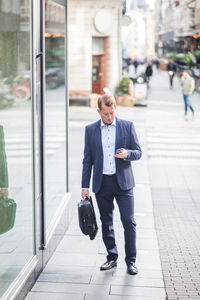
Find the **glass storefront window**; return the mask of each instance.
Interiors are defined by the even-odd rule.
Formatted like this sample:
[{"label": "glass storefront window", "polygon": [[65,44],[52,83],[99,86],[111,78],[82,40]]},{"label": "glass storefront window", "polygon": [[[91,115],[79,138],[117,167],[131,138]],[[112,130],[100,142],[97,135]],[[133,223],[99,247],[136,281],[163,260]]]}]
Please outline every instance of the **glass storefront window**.
[{"label": "glass storefront window", "polygon": [[66,191],[66,120],[65,73],[65,7],[64,7],[56,1],[46,1],[45,10],[45,50],[46,54],[45,69],[46,77],[45,106],[45,190],[46,212],[46,223],[47,229]]},{"label": "glass storefront window", "polygon": [[32,181],[32,137],[31,118],[30,55],[30,5],[29,1],[0,0],[0,5],[0,298],[28,261],[33,255],[34,244],[33,229],[33,201],[32,196],[33,192]]}]

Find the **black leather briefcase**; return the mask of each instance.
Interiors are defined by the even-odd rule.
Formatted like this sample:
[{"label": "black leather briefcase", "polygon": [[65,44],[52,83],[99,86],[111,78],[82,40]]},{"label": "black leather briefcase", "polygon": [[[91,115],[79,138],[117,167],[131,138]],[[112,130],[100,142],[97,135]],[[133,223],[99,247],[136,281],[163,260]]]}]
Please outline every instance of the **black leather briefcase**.
[{"label": "black leather briefcase", "polygon": [[95,238],[98,231],[98,227],[97,225],[95,213],[91,196],[89,199],[88,196],[85,200],[81,200],[78,204],[78,209],[79,225],[81,230],[85,235],[89,235],[90,239],[92,240]]}]

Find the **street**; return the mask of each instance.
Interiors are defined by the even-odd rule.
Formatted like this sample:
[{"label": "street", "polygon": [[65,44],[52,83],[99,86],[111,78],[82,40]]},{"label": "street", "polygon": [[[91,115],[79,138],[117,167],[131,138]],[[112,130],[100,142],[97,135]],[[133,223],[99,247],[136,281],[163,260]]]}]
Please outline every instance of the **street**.
[{"label": "street", "polygon": [[[166,72],[158,72],[154,69],[154,75],[151,82],[151,88],[147,108],[134,108],[132,109],[118,108],[118,112],[121,118],[132,119],[136,125],[138,132],[139,140],[141,140],[144,154],[141,161],[146,160],[148,168],[149,182],[153,204],[156,232],[158,239],[158,243],[165,286],[168,299],[184,299],[188,297],[195,299],[200,299],[200,276],[199,271],[200,261],[199,244],[200,246],[199,231],[199,225],[200,221],[199,212],[200,188],[199,184],[200,180],[200,166],[199,162],[200,152],[200,112],[199,114],[200,103],[199,95],[195,93],[192,97],[192,102],[195,109],[195,117],[189,116],[189,120],[184,120],[184,106],[178,78],[175,78],[173,91],[169,89],[168,75]],[[142,171],[137,173],[136,181],[138,185],[146,184],[140,180],[145,177],[139,175]],[[82,110],[82,116],[80,122],[88,123],[85,117],[90,115]],[[72,196],[75,201],[79,198],[79,191]],[[140,137],[145,133],[145,141]],[[75,182],[72,181],[71,187],[76,186]],[[74,108],[71,109],[72,116],[74,116]],[[142,165],[138,164],[138,168],[142,170]],[[81,160],[79,156],[79,164]],[[136,201],[136,209],[138,205]],[[138,218],[136,211],[136,219]],[[138,202],[142,200],[137,199]]]},{"label": "street", "polygon": [[135,197],[135,216],[137,224],[137,238],[138,252],[137,265],[140,273],[136,276],[127,275],[124,261],[123,238],[123,231],[120,224],[117,208],[115,212],[115,226],[120,256],[118,266],[114,271],[99,272],[99,266],[104,262],[106,253],[101,240],[101,234],[98,211],[95,203],[99,231],[96,239],[92,241],[81,234],[78,224],[77,211],[77,204],[80,200],[80,187],[84,132],[85,125],[96,120],[98,115],[95,109],[86,107],[70,107],[69,138],[69,168],[70,190],[72,197],[70,208],[70,225],[66,235],[26,299],[56,299],[70,299],[122,299],[149,300],[200,299],[200,279],[199,268],[200,264],[199,247],[200,243],[199,236],[200,165],[198,160],[200,151],[199,129],[200,125],[199,112],[199,95],[193,95],[193,102],[195,109],[195,117],[185,121],[184,116],[183,102],[178,80],[175,79],[174,91],[169,89],[167,74],[163,72],[155,73],[151,82],[151,89],[148,101],[148,107],[117,108],[117,116],[134,122],[143,152],[143,156],[141,160],[134,163],[133,168],[136,180]]},{"label": "street", "polygon": [[[70,190],[72,197],[70,204],[70,226],[61,244],[44,271],[27,299],[35,299],[40,291],[42,283],[50,281],[58,283],[66,282],[65,299],[84,299],[93,299],[93,294],[97,292],[96,288],[99,284],[104,285],[105,278],[110,286],[110,292],[103,290],[104,299],[109,294],[108,299],[120,299],[120,294],[123,299],[129,299],[132,294],[140,300],[151,299],[165,299],[164,284],[166,289],[168,300],[189,298],[200,299],[199,291],[200,274],[199,276],[200,258],[199,247],[200,243],[199,234],[200,166],[199,162],[200,152],[200,131],[199,94],[194,94],[191,99],[195,109],[195,117],[189,116],[188,120],[184,120],[184,106],[178,78],[175,78],[173,90],[169,90],[168,73],[155,70],[150,85],[150,90],[147,107],[135,107],[131,108],[117,107],[117,116],[134,122],[143,152],[142,160],[133,164],[136,181],[135,195],[136,207],[135,217],[138,225],[138,263],[139,273],[137,278],[130,278],[125,273],[125,265],[123,259],[123,234],[117,211],[115,223],[121,255],[117,272],[99,273],[99,266],[104,260],[106,254],[101,238],[99,218],[97,208],[95,204],[99,228],[99,232],[96,240],[92,242],[82,235],[78,226],[77,213],[77,203],[80,199],[81,168],[85,125],[94,121],[99,117],[95,109],[87,107],[70,107],[69,118],[69,170]],[[16,198],[17,185],[22,193],[21,186],[26,186],[30,179],[30,173],[19,182],[13,167],[25,154],[30,161],[31,153],[31,142],[29,138],[30,126],[24,119],[20,118],[24,110],[29,111],[29,103],[23,105],[9,110],[9,119],[6,110],[1,113],[1,121],[7,129],[6,147],[9,165],[9,172],[10,180],[15,187],[14,193]],[[64,128],[61,123],[64,115],[63,104],[59,100],[60,114],[53,115],[54,107],[59,105],[55,101],[56,90],[51,90],[49,94],[47,129],[47,142],[46,155],[50,159],[62,152],[64,137]],[[17,132],[11,124],[21,123],[21,132]],[[80,283],[84,284],[77,292],[71,289]],[[93,285],[92,291],[86,289],[86,284]],[[61,296],[59,285],[56,297]],[[49,217],[57,203],[53,204]],[[52,117],[54,121],[54,127],[51,126]],[[19,255],[16,248],[16,254],[19,260]],[[62,252],[62,260],[58,260]],[[56,139],[51,137],[56,133]],[[19,220],[19,227],[23,220]],[[9,192],[12,196],[12,188]],[[68,282],[72,283],[72,287]]]},{"label": "street", "polygon": [[[98,0],[2,1],[0,7],[0,205],[0,299],[5,300],[167,300],[200,299],[200,98],[200,0],[179,1],[145,0]],[[83,234],[78,206],[82,196],[91,194],[99,228],[94,240]],[[100,136],[94,125],[101,117],[104,124],[110,124],[115,114],[114,106],[106,107],[99,102],[100,110],[96,107],[99,96],[105,93],[116,98],[116,117],[123,122],[116,121],[116,128],[102,126],[102,151],[98,145]],[[107,252],[103,240],[110,244],[111,236],[105,236],[108,229],[115,237],[115,245],[110,256]],[[91,172],[90,191],[88,194],[88,163],[95,161]],[[107,223],[111,212],[105,210],[113,208],[114,219]],[[91,186],[99,193],[97,202]],[[142,150],[142,156],[135,135],[134,127]],[[102,176],[106,183],[101,184],[101,175],[114,175],[110,177]],[[89,143],[84,156],[84,141]],[[83,155],[84,159],[84,177],[82,181]],[[111,183],[112,179],[112,192],[117,199],[111,198]],[[118,257],[116,261],[109,261],[110,257]],[[133,193],[129,189],[135,183]],[[114,200],[113,206],[106,202]],[[84,139],[87,124],[88,133]]]}]

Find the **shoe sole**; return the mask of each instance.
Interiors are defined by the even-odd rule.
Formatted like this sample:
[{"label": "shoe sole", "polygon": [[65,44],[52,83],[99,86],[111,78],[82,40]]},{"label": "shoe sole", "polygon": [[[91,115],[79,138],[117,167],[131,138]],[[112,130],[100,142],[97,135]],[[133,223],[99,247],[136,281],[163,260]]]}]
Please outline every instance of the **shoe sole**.
[{"label": "shoe sole", "polygon": [[105,269],[101,267],[100,270],[103,271],[109,270],[117,266],[117,263],[114,264],[110,267],[109,268],[105,268]]}]

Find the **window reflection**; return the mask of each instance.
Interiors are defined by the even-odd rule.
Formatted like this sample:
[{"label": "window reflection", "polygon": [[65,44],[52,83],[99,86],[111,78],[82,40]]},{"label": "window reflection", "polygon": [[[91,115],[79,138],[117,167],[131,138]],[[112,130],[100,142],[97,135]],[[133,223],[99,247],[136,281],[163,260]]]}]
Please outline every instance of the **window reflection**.
[{"label": "window reflection", "polygon": [[46,69],[46,82],[45,105],[45,175],[45,188],[46,210],[47,227],[48,227],[66,191],[66,130],[65,126],[66,122],[66,117],[65,82],[65,7],[51,0],[47,0],[45,7],[45,45],[46,59],[45,63]]},{"label": "window reflection", "polygon": [[5,143],[3,126],[0,125],[0,235],[1,235],[7,232],[13,228],[15,222],[16,208],[16,204],[14,200],[8,197],[9,193],[8,186],[8,176],[7,159],[5,149]]},{"label": "window reflection", "polygon": [[32,133],[31,124],[31,110],[30,47],[30,4],[28,0],[1,0],[0,3],[0,298],[28,261],[33,256],[33,217],[32,194],[32,144],[31,137]]}]

